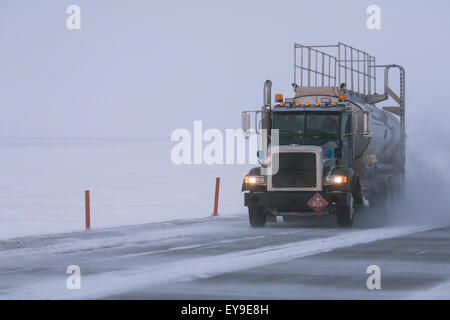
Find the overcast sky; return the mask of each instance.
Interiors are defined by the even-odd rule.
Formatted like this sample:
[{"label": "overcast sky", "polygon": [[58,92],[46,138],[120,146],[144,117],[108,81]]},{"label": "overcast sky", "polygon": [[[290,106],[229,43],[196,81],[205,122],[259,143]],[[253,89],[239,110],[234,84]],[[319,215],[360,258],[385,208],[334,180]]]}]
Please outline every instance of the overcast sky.
[{"label": "overcast sky", "polygon": [[[449,108],[450,61],[449,57],[450,1],[423,1],[301,1],[181,1],[31,0],[1,0],[0,8],[0,135],[5,137],[154,137],[169,139],[171,131],[179,127],[192,128],[193,120],[204,120],[204,127],[231,128],[240,126],[240,111],[262,105],[262,86],[266,79],[272,79],[274,90],[292,96],[293,64],[293,43],[314,44],[334,44],[341,41],[376,55],[378,63],[397,63],[406,66],[408,115],[411,119],[408,131],[424,122],[430,131],[449,126],[447,121],[434,124]],[[81,30],[67,30],[66,25],[66,9],[71,3],[81,7]],[[366,26],[366,9],[371,3],[381,7],[381,30],[368,30]],[[430,116],[431,107],[438,112]]]}]

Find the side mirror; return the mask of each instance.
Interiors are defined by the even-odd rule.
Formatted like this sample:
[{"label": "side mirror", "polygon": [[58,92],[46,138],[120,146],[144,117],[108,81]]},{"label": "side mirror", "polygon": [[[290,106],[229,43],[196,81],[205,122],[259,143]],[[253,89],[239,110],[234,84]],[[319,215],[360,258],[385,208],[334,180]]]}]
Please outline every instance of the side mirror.
[{"label": "side mirror", "polygon": [[363,120],[363,135],[366,137],[371,137],[370,126],[370,114],[368,111],[364,111]]},{"label": "side mirror", "polygon": [[242,129],[244,132],[245,137],[248,138],[250,135],[250,114],[247,112],[243,112],[242,115]]}]

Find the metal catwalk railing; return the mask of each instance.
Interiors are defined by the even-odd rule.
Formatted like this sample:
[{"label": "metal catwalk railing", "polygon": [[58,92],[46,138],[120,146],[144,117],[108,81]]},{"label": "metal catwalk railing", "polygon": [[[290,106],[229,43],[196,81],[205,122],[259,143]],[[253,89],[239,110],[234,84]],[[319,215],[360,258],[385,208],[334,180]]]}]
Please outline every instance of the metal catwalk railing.
[{"label": "metal catwalk railing", "polygon": [[301,87],[308,87],[329,86],[338,87],[344,82],[347,89],[359,94],[368,95],[376,93],[376,74],[373,66],[377,65],[374,57],[363,51],[339,42],[337,45],[321,45],[307,46],[300,44],[294,44],[294,84]]}]

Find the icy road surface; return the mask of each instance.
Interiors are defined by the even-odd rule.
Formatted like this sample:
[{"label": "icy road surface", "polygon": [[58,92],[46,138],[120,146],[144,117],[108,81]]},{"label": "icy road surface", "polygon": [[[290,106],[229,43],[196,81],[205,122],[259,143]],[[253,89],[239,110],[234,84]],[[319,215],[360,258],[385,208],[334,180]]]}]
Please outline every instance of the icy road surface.
[{"label": "icy road surface", "polygon": [[[418,227],[413,226],[391,227],[368,226],[360,222],[352,229],[339,229],[334,226],[334,219],[308,220],[296,225],[287,225],[280,221],[263,229],[250,229],[246,215],[180,220],[169,222],[57,235],[27,237],[0,241],[0,299],[78,299],[91,298],[114,299],[321,299],[354,299],[411,298],[450,299],[450,228]],[[366,284],[367,276],[366,270],[369,265],[378,265],[381,269],[381,290],[368,290]],[[68,265],[81,266],[81,290],[69,290],[66,286]]]}]

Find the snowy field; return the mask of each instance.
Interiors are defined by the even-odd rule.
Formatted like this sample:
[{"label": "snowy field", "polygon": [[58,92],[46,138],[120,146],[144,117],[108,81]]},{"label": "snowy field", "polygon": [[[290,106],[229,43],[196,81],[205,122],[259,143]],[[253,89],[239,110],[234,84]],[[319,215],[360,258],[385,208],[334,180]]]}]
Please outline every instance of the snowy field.
[{"label": "snowy field", "polygon": [[0,238],[4,239],[12,237],[78,231],[84,229],[84,190],[89,189],[91,193],[91,228],[100,228],[170,220],[182,218],[195,218],[206,217],[212,214],[215,182],[215,176],[221,176],[219,206],[219,215],[246,214],[241,193],[241,182],[249,167],[244,165],[225,165],[219,166],[197,165],[173,165],[170,159],[170,150],[175,143],[168,141],[158,141],[130,139],[30,139],[1,138],[0,143],[1,154],[0,163]]},{"label": "snowy field", "polygon": [[[252,165],[173,165],[170,158],[171,149],[177,143],[168,141],[143,139],[75,139],[1,138],[0,143],[2,154],[0,161],[0,239],[24,236],[79,231],[84,230],[84,190],[89,189],[91,193],[91,225],[93,229],[182,219],[207,217],[212,215],[215,180],[217,176],[221,177],[219,208],[219,215],[246,215],[241,188],[242,179]],[[411,153],[408,158],[410,199],[405,218],[405,222],[447,225],[450,218],[448,211],[441,203],[427,201],[437,195],[441,199],[448,191],[448,176],[443,161],[445,153],[424,162],[422,158],[432,150],[441,150],[430,144],[427,148],[421,147],[422,153]],[[410,141],[410,149],[415,149],[423,135],[416,134]],[[412,216],[418,217],[420,221],[411,221]]]}]

